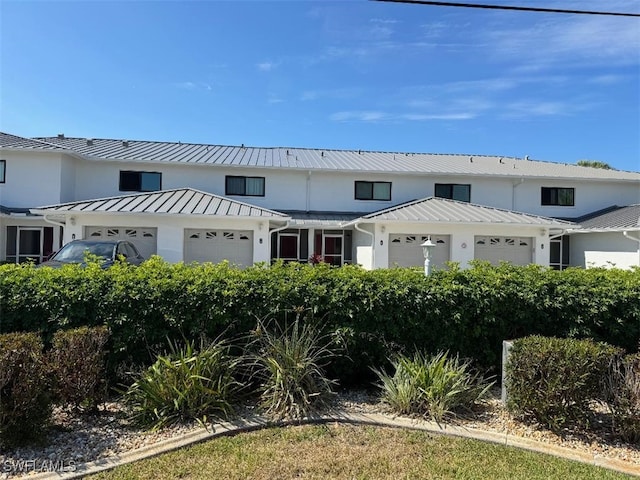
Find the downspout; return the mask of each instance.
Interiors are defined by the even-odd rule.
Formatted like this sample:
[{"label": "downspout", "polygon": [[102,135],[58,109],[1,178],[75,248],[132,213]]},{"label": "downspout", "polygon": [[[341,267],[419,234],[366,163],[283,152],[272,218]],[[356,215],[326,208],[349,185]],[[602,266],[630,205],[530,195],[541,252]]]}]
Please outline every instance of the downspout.
[{"label": "downspout", "polygon": [[627,238],[634,241],[638,242],[639,246],[638,251],[638,264],[640,267],[640,238],[635,237],[631,235],[630,235],[628,231],[623,231],[623,235]]},{"label": "downspout", "polygon": [[512,203],[511,210],[516,210],[515,207],[515,190],[516,188],[524,183],[524,178],[522,178],[518,181],[520,182],[514,183],[512,185]]},{"label": "downspout", "polygon": [[65,228],[66,227],[66,223],[55,221],[49,218],[47,218],[47,214],[44,214],[43,217],[44,221],[51,224]]},{"label": "downspout", "polygon": [[359,222],[357,222],[353,224],[354,228],[358,231],[366,234],[370,236],[371,237],[372,259],[372,269],[376,269],[375,258],[375,237],[374,233],[365,230],[359,227]]},{"label": "downspout", "polygon": [[273,234],[288,228],[290,224],[290,220],[287,220],[284,226],[279,227],[275,228],[272,230],[268,230],[269,253],[269,256],[271,252],[271,248],[272,234]]},{"label": "downspout", "polygon": [[311,171],[308,171],[307,175],[306,186],[306,202],[305,209],[306,207],[306,212],[310,212],[311,194],[310,190],[311,186]]}]

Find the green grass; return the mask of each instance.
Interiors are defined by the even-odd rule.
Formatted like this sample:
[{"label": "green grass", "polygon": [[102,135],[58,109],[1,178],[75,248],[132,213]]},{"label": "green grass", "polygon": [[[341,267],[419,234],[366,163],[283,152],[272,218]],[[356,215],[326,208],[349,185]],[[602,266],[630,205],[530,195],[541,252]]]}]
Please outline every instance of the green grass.
[{"label": "green grass", "polygon": [[91,477],[95,479],[136,479],[140,478],[169,479],[292,479],[296,478],[319,479],[486,479],[574,479],[587,480],[628,479],[632,477],[593,466],[499,445],[417,431],[379,427],[327,424],[327,425],[274,428],[219,438],[200,444],[125,466]]}]

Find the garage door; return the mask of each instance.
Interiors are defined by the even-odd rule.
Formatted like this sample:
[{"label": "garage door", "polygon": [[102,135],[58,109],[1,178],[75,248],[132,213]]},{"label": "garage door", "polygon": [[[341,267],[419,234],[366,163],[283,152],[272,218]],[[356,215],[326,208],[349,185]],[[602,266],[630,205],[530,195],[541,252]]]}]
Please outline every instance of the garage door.
[{"label": "garage door", "polygon": [[207,262],[218,263],[227,259],[230,263],[242,266],[249,266],[253,264],[253,231],[229,230],[219,230],[185,229],[185,245],[184,252],[185,262]]},{"label": "garage door", "polygon": [[509,262],[515,265],[526,265],[532,263],[532,239],[528,237],[499,237],[490,236],[486,237],[475,237],[475,259],[487,260],[496,266],[501,261]]},{"label": "garage door", "polygon": [[[427,235],[405,234],[391,234],[389,237],[389,267],[397,266],[404,267],[424,265],[424,257],[421,245],[428,237]],[[431,265],[433,267],[443,267],[450,258],[450,236],[446,235],[431,235],[431,240],[436,246],[433,250]]]},{"label": "garage door", "polygon": [[85,228],[85,238],[97,240],[107,239],[112,240],[127,240],[134,244],[142,256],[146,259],[157,253],[157,228],[127,227],[105,227],[89,226]]}]

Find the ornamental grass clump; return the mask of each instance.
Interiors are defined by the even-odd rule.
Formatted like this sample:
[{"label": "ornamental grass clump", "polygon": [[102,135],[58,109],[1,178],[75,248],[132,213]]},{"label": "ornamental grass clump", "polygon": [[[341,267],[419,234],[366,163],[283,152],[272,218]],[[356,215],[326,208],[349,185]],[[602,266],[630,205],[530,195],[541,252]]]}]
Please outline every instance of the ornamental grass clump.
[{"label": "ornamental grass clump", "polygon": [[327,377],[325,369],[332,359],[338,355],[332,335],[324,334],[313,324],[303,321],[298,313],[293,324],[282,326],[275,322],[273,327],[262,320],[258,321],[256,329],[252,333],[248,348],[249,370],[256,381],[260,399],[260,405],[267,415],[279,419],[300,419],[324,407],[331,396],[336,382]]},{"label": "ornamental grass clump", "polygon": [[130,417],[135,423],[156,429],[183,421],[195,420],[205,425],[209,417],[227,419],[234,411],[233,404],[241,390],[242,386],[235,378],[240,359],[231,355],[229,342],[219,340],[208,344],[202,341],[199,350],[195,349],[192,342],[187,341],[184,346],[179,347],[170,342],[170,354],[159,356],[153,365],[138,375],[134,383],[124,392],[124,400],[130,409]]},{"label": "ornamental grass clump", "polygon": [[470,360],[461,360],[458,356],[450,357],[446,351],[429,357],[417,351],[412,357],[401,354],[390,360],[395,373],[391,375],[382,370],[373,369],[380,381],[379,386],[382,390],[381,400],[397,413],[402,414],[419,415],[429,417],[439,423],[445,416],[454,414],[461,410],[470,410],[477,404],[483,401],[494,382],[472,369]]},{"label": "ornamental grass clump", "polygon": [[623,440],[632,443],[640,443],[640,353],[623,357],[619,356],[612,360],[603,382],[605,398],[605,402],[612,415],[614,434]]}]

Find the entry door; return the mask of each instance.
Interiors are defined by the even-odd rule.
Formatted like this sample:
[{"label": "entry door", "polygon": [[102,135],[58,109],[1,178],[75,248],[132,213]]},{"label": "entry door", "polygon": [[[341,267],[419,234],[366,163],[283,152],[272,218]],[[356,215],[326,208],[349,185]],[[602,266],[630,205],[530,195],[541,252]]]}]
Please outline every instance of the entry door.
[{"label": "entry door", "polygon": [[343,236],[339,235],[325,234],[324,236],[323,253],[324,261],[332,265],[341,266],[343,262]]},{"label": "entry door", "polygon": [[299,238],[300,238],[298,233],[281,233],[278,236],[278,258],[282,259],[286,261],[299,261]]}]

